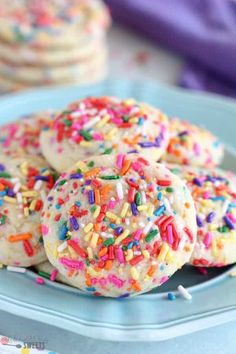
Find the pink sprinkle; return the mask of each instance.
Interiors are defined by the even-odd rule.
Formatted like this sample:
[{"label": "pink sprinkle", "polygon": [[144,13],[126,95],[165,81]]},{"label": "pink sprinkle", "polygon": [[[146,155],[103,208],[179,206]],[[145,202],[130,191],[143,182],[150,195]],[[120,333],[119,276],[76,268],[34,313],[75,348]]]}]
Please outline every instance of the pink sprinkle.
[{"label": "pink sprinkle", "polygon": [[119,263],[121,263],[121,264],[125,262],[124,256],[123,252],[121,248],[117,248],[115,251],[116,255],[117,260],[118,258]]},{"label": "pink sprinkle", "polygon": [[41,227],[41,231],[43,236],[47,235],[49,231],[49,228],[44,224],[42,224]]},{"label": "pink sprinkle", "polygon": [[209,232],[208,231],[205,235],[203,242],[204,243],[206,248],[209,248],[210,244],[211,246],[212,238],[212,234]]},{"label": "pink sprinkle", "polygon": [[44,279],[40,277],[37,277],[36,279],[36,283],[40,285],[44,285],[45,283]]},{"label": "pink sprinkle", "polygon": [[92,285],[98,284],[97,283],[97,279],[96,278],[92,278],[91,281]]},{"label": "pink sprinkle", "polygon": [[140,240],[140,238],[142,234],[142,229],[137,229],[133,234],[134,239],[136,240]]},{"label": "pink sprinkle", "polygon": [[142,167],[140,163],[137,161],[133,163],[132,162],[132,167],[135,171],[139,171]]},{"label": "pink sprinkle", "polygon": [[103,261],[106,261],[108,258],[108,254],[107,254],[102,257],[99,258]]},{"label": "pink sprinkle", "polygon": [[124,159],[124,155],[122,154],[118,154],[116,160],[116,165],[120,170],[122,167]]},{"label": "pink sprinkle", "polygon": [[201,148],[200,150],[200,145],[196,143],[194,143],[193,148],[193,150],[197,156],[200,154]]},{"label": "pink sprinkle", "polygon": [[203,195],[204,200],[205,199],[209,199],[210,197],[210,193],[208,192],[204,192]]},{"label": "pink sprinkle", "polygon": [[101,287],[105,287],[107,283],[107,280],[104,278],[100,278],[102,279],[98,279],[100,280],[98,281]]},{"label": "pink sprinkle", "polygon": [[160,285],[161,285],[167,281],[168,281],[169,277],[168,279],[168,276],[163,276],[160,280]]},{"label": "pink sprinkle", "polygon": [[202,274],[206,276],[208,275],[208,273],[206,269],[207,268],[201,267],[197,267],[198,271]]},{"label": "pink sprinkle", "polygon": [[173,234],[172,225],[168,225],[167,228],[167,239],[169,244],[172,245],[174,240],[173,239]]},{"label": "pink sprinkle", "polygon": [[50,276],[50,280],[54,282],[55,281],[58,274],[58,270],[56,269],[54,269],[51,274]]},{"label": "pink sprinkle", "polygon": [[229,213],[227,215],[230,220],[234,223],[236,223],[236,218],[233,214]]},{"label": "pink sprinkle", "polygon": [[72,260],[65,257],[61,257],[59,260],[61,264],[62,264],[67,267],[78,270],[84,270],[84,263],[81,261]]},{"label": "pink sprinkle", "polygon": [[108,209],[114,209],[116,205],[116,201],[114,200],[110,200],[108,205]]},{"label": "pink sprinkle", "polygon": [[93,134],[93,139],[96,141],[103,141],[104,139],[103,135],[101,133],[97,133],[97,132]]}]

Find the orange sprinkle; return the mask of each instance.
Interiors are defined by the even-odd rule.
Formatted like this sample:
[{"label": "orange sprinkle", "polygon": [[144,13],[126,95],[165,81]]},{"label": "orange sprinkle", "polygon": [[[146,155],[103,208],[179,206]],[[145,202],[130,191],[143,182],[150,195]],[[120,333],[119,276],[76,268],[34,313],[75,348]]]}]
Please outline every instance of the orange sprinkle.
[{"label": "orange sprinkle", "polygon": [[13,243],[18,242],[32,238],[32,234],[30,233],[23,233],[25,234],[20,234],[12,235],[8,236],[8,241]]},{"label": "orange sprinkle", "polygon": [[99,232],[101,228],[100,224],[96,223],[98,224],[94,224],[94,231]]},{"label": "orange sprinkle", "polygon": [[126,174],[129,170],[131,166],[131,161],[129,160],[125,160],[123,163],[123,165],[121,169],[120,174],[122,176]]},{"label": "orange sprinkle", "polygon": [[191,208],[190,207],[190,203],[186,202],[184,203],[186,204],[184,204],[187,209]]},{"label": "orange sprinkle", "polygon": [[107,260],[105,264],[105,265],[104,269],[108,271],[112,268],[113,262],[111,260]]},{"label": "orange sprinkle", "polygon": [[152,277],[153,276],[156,269],[156,265],[155,267],[154,265],[150,267],[147,273],[148,276]]},{"label": "orange sprinkle", "polygon": [[99,174],[101,170],[100,168],[95,168],[85,173],[85,178],[87,179],[95,176]]},{"label": "orange sprinkle", "polygon": [[111,184],[106,184],[108,185],[104,185],[100,190],[100,195],[102,198],[106,198],[110,192],[113,188]]},{"label": "orange sprinkle", "polygon": [[137,282],[136,281],[133,285],[133,287],[136,292],[140,292],[142,289],[139,283]]},{"label": "orange sprinkle", "polygon": [[107,247],[103,247],[103,249],[102,247],[98,254],[99,257],[102,257],[106,255],[108,250],[108,248]]},{"label": "orange sprinkle", "polygon": [[100,196],[100,191],[97,189],[95,189],[94,192],[95,198],[95,202],[96,204],[100,204],[101,199]]},{"label": "orange sprinkle", "polygon": [[5,187],[1,182],[0,184],[0,191],[4,190],[5,188]]}]

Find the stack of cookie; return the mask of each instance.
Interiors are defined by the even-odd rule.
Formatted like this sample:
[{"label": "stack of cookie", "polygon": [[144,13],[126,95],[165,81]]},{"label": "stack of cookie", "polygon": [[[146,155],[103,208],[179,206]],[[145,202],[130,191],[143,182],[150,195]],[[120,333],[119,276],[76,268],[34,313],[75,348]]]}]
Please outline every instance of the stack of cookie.
[{"label": "stack of cookie", "polygon": [[[39,272],[38,283],[45,282],[41,276],[67,283],[84,291],[98,296],[123,297],[132,296],[149,291],[165,282],[186,263],[196,267],[222,267],[236,262],[236,175],[215,167],[221,163],[224,153],[224,147],[214,135],[203,129],[178,119],[171,120],[158,109],[131,99],[120,99],[112,97],[89,97],[70,104],[59,113],[38,115],[28,121],[24,119],[1,128],[0,133],[0,189],[0,263],[14,267],[35,265]],[[47,258],[51,263],[39,263]],[[32,154],[38,154],[33,161]]]},{"label": "stack of cookie", "polygon": [[0,91],[4,92],[18,90],[43,85],[76,84],[82,84],[93,83],[103,79],[106,75],[107,69],[107,47],[106,34],[111,20],[107,9],[101,0],[40,0],[14,0],[0,3]]}]

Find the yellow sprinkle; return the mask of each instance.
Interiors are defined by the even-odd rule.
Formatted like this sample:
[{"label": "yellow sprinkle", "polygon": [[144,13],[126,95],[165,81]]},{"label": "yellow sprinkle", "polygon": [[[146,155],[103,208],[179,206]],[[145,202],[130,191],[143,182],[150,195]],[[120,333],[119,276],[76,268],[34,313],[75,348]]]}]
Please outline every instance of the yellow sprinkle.
[{"label": "yellow sprinkle", "polygon": [[92,258],[93,260],[93,251],[91,247],[87,247],[88,258],[91,260]]},{"label": "yellow sprinkle", "polygon": [[97,128],[101,128],[102,127],[110,120],[110,116],[109,115],[105,115],[96,125]]},{"label": "yellow sprinkle", "polygon": [[41,173],[43,176],[47,176],[51,174],[51,170],[50,172],[48,169],[46,170]]},{"label": "yellow sprinkle", "polygon": [[174,255],[174,254],[171,250],[170,248],[165,258],[165,260],[169,263],[171,263],[173,261]]},{"label": "yellow sprinkle", "polygon": [[134,280],[138,280],[139,278],[139,274],[136,268],[135,267],[131,267],[130,272],[131,276]]},{"label": "yellow sprinkle", "polygon": [[108,211],[107,213],[106,211],[106,215],[109,219],[116,220],[117,220],[118,217],[113,213]]},{"label": "yellow sprinkle", "polygon": [[127,212],[129,207],[129,203],[127,202],[125,202],[122,209],[121,214],[120,213],[121,218],[124,218]]},{"label": "yellow sprinkle", "polygon": [[31,203],[29,208],[31,211],[35,210],[36,200],[34,199]]},{"label": "yellow sprinkle", "polygon": [[90,240],[92,236],[93,232],[91,232],[93,231],[89,232],[85,235],[84,239],[86,242],[90,241]]},{"label": "yellow sprinkle", "polygon": [[151,279],[150,278],[147,274],[144,276],[144,281],[147,282]]},{"label": "yellow sprinkle", "polygon": [[70,254],[70,258],[75,259],[77,259],[78,255],[72,247],[68,246],[69,254]]},{"label": "yellow sprinkle", "polygon": [[76,167],[80,169],[82,172],[86,172],[88,169],[88,168],[84,162],[83,161],[79,161],[76,163]]},{"label": "yellow sprinkle", "polygon": [[166,257],[169,250],[169,247],[167,243],[163,243],[161,247],[161,249],[159,255],[158,254],[157,260],[161,262],[165,260]]},{"label": "yellow sprinkle", "polygon": [[134,118],[129,119],[129,122],[134,124],[137,123],[138,123],[138,118],[134,117]]},{"label": "yellow sprinkle", "polygon": [[201,204],[204,206],[209,207],[214,207],[214,202],[210,200],[201,200]]},{"label": "yellow sprinkle", "polygon": [[118,130],[119,129],[115,128],[111,130],[105,135],[105,140],[112,140],[116,134]]},{"label": "yellow sprinkle", "polygon": [[29,216],[29,208],[28,207],[24,207],[24,214],[25,216]]},{"label": "yellow sprinkle", "polygon": [[94,248],[97,246],[97,242],[99,237],[99,234],[95,233],[93,233],[90,243],[90,245],[93,249]]},{"label": "yellow sprinkle", "polygon": [[97,273],[91,266],[87,268],[88,273],[93,276],[97,276],[98,275],[98,271]]},{"label": "yellow sprinkle", "polygon": [[133,257],[133,253],[132,249],[128,249],[127,252],[127,254],[125,258],[127,262],[131,260]]},{"label": "yellow sprinkle", "polygon": [[137,207],[138,211],[148,210],[146,209],[148,208],[147,205],[141,205]]},{"label": "yellow sprinkle", "polygon": [[27,191],[28,189],[28,187],[24,185],[21,185],[21,191]]},{"label": "yellow sprinkle", "polygon": [[22,192],[22,196],[25,197],[37,197],[38,196],[38,192],[36,191],[25,191],[27,192]]},{"label": "yellow sprinkle", "polygon": [[130,233],[131,232],[127,229],[125,229],[122,234],[117,237],[114,244],[117,245],[121,243],[119,242],[122,242]]},{"label": "yellow sprinkle", "polygon": [[[133,98],[129,98],[123,101],[124,105],[129,106],[134,104],[134,99]],[[140,108],[141,110],[141,107]]]},{"label": "yellow sprinkle", "polygon": [[3,197],[4,201],[5,201],[9,203],[14,204],[18,201],[16,200],[18,199],[7,196],[5,196]]},{"label": "yellow sprinkle", "polygon": [[217,230],[218,227],[217,224],[209,224],[209,226],[208,226],[210,231],[214,231]]},{"label": "yellow sprinkle", "polygon": [[144,258],[149,259],[150,258],[150,254],[147,250],[143,250],[142,253],[144,257]]},{"label": "yellow sprinkle", "polygon": [[96,218],[97,218],[100,213],[101,208],[98,204],[96,208],[96,209],[93,214],[93,217]]},{"label": "yellow sprinkle", "polygon": [[27,175],[28,171],[27,167],[28,165],[28,163],[27,162],[23,162],[20,166],[20,168],[21,172],[25,175]]},{"label": "yellow sprinkle", "polygon": [[150,204],[147,211],[147,216],[149,216],[149,217],[153,215],[154,209],[154,205]]},{"label": "yellow sprinkle", "polygon": [[85,233],[87,233],[93,229],[93,224],[92,223],[88,223],[84,228],[85,229],[83,229]]},{"label": "yellow sprinkle", "polygon": [[211,249],[214,257],[217,257],[219,252],[218,251],[216,241],[214,238],[212,240]]},{"label": "yellow sprinkle", "polygon": [[81,141],[80,144],[80,146],[85,147],[91,147],[92,144],[91,141]]}]

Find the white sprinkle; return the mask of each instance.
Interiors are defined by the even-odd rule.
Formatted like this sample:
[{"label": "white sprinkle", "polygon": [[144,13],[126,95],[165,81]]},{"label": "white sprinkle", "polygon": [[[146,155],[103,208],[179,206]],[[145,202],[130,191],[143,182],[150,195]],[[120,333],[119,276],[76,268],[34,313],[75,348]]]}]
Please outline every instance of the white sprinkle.
[{"label": "white sprinkle", "polygon": [[222,215],[226,214],[227,211],[229,206],[229,201],[227,200],[225,200],[224,204],[223,202],[222,211]]},{"label": "white sprinkle", "polygon": [[95,117],[86,123],[83,128],[85,129],[89,129],[90,128],[98,122],[100,121],[100,117],[98,116]]},{"label": "white sprinkle", "polygon": [[181,239],[178,246],[178,250],[181,251],[182,251],[184,247],[187,242],[188,238],[188,236],[184,234]]},{"label": "white sprinkle", "polygon": [[151,229],[153,225],[153,222],[151,221],[149,221],[143,230],[143,233],[146,235]]},{"label": "white sprinkle", "polygon": [[22,204],[23,202],[22,194],[18,192],[16,195],[18,204]]},{"label": "white sprinkle", "polygon": [[170,215],[173,215],[173,213],[168,199],[167,198],[163,198],[163,201],[167,211],[168,211]]},{"label": "white sprinkle", "polygon": [[43,190],[40,191],[40,196],[42,201],[46,200],[47,196],[45,191]]},{"label": "white sprinkle", "polygon": [[178,291],[182,297],[188,300],[191,300],[192,299],[192,295],[181,285],[178,286]]},{"label": "white sprinkle", "polygon": [[17,177],[13,178],[11,178],[10,181],[14,184],[20,181],[21,180]]},{"label": "white sprinkle", "polygon": [[141,194],[142,204],[146,204],[146,195],[144,191],[142,191]]},{"label": "white sprinkle", "polygon": [[66,241],[62,243],[57,249],[58,252],[63,252],[67,247],[67,241]]},{"label": "white sprinkle", "polygon": [[118,182],[116,186],[117,191],[117,195],[120,200],[121,200],[125,197],[124,196],[123,190],[121,182]]},{"label": "white sprinkle", "polygon": [[13,272],[21,273],[25,273],[26,272],[26,268],[17,267],[11,266],[7,266],[7,270]]},{"label": "white sprinkle", "polygon": [[21,187],[21,183],[19,182],[17,182],[14,186],[13,191],[15,194],[18,193]]},{"label": "white sprinkle", "polygon": [[43,182],[41,181],[43,180],[37,180],[34,186],[34,190],[38,191],[39,189],[40,191]]}]

